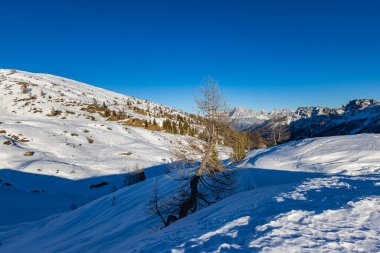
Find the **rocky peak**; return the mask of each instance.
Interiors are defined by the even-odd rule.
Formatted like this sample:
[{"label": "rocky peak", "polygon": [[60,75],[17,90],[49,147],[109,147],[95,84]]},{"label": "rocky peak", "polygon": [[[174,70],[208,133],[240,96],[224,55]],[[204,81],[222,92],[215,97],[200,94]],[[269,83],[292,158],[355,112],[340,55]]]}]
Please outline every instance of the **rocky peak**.
[{"label": "rocky peak", "polygon": [[354,99],[356,100],[351,100],[347,105],[343,106],[343,109],[347,112],[351,112],[360,111],[368,107],[373,106],[379,105],[380,104],[373,99]]},{"label": "rocky peak", "polygon": [[239,107],[235,107],[229,114],[229,117],[233,119],[236,118],[243,118],[260,117],[267,117],[268,115],[269,114],[265,111],[264,110],[256,111],[252,109],[247,109]]},{"label": "rocky peak", "polygon": [[333,109],[326,107],[315,106],[313,107],[300,107],[296,110],[295,114],[302,118],[308,118],[320,115],[326,115],[337,114],[339,113],[337,109]]}]

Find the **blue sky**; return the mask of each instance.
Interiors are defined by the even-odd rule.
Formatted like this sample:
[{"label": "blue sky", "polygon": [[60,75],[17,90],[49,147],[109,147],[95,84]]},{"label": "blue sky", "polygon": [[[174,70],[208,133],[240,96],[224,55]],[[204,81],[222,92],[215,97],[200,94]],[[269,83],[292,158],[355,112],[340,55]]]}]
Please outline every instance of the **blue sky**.
[{"label": "blue sky", "polygon": [[350,1],[323,0],[315,1],[241,1],[237,0],[225,1],[194,0],[190,1],[151,1],[137,0],[133,1],[33,0],[1,2],[0,28],[0,68],[11,68],[60,75],[119,92],[156,101],[190,111],[202,79],[210,75],[217,79],[229,103],[234,106],[242,106],[256,109],[289,108],[306,105],[339,106],[351,99],[364,97],[380,99],[380,0]]}]

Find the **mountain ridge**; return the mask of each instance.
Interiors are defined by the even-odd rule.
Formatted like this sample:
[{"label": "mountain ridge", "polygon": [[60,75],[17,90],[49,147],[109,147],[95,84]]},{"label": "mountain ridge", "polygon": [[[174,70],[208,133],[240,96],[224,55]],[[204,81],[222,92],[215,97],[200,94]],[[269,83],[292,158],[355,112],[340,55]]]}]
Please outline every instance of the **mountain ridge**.
[{"label": "mountain ridge", "polygon": [[[233,122],[234,127],[242,131],[261,135],[268,143],[272,142],[271,145],[286,141],[314,137],[351,134],[360,133],[380,133],[380,103],[373,99],[354,99],[338,108],[333,108],[318,106],[299,107],[295,110],[283,109],[270,112],[261,111],[257,112],[252,110],[236,109],[230,112],[230,116]],[[274,137],[281,132],[281,138]]]}]

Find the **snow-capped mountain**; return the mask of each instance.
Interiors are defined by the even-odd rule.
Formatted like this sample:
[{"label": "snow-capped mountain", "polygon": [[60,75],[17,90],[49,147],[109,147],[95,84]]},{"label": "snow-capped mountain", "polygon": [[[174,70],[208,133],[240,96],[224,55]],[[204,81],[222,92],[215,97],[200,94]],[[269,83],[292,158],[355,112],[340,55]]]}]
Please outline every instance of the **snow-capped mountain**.
[{"label": "snow-capped mountain", "polygon": [[284,124],[289,124],[296,117],[292,111],[288,109],[276,109],[272,111],[268,112],[264,110],[257,111],[250,109],[246,109],[237,107],[231,111],[229,115],[233,123],[233,127],[238,130],[243,131],[264,124],[269,121],[273,121],[280,122]]},{"label": "snow-capped mountain", "polygon": [[380,133],[380,103],[372,99],[357,99],[352,101],[338,109],[322,108],[318,107],[300,108],[295,112],[300,117],[298,120],[294,121],[289,124],[290,134],[290,139],[299,139],[311,137],[353,134],[364,133]]},{"label": "snow-capped mountain", "polygon": [[263,110],[261,111],[255,111],[255,110],[236,107],[229,113],[229,117],[232,119],[234,127],[239,130],[244,130],[251,127],[255,125],[259,125],[266,121],[270,119],[269,115],[270,114]]},{"label": "snow-capped mountain", "polygon": [[268,140],[274,139],[278,132],[282,133],[281,138],[277,142],[300,139],[311,137],[324,136],[341,135],[361,133],[380,133],[380,103],[372,99],[357,99],[351,101],[347,104],[339,108],[332,108],[316,106],[314,107],[299,107],[296,111],[286,110],[275,110],[269,113],[264,111],[258,112],[250,110],[239,109],[238,115],[232,112],[231,115],[235,128],[249,132],[258,133]]}]

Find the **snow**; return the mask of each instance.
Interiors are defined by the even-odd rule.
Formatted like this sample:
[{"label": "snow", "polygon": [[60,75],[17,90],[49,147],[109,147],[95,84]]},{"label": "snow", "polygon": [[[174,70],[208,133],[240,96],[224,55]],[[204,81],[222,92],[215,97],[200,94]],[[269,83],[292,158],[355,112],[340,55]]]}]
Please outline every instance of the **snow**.
[{"label": "snow", "polygon": [[[16,252],[26,248],[31,252],[143,252],[274,252],[375,252],[380,250],[380,176],[377,170],[368,169],[377,167],[380,162],[380,146],[378,142],[380,135],[364,135],[320,138],[288,143],[278,147],[252,151],[244,161],[238,165],[237,179],[240,183],[234,194],[163,229],[158,217],[153,216],[148,210],[149,200],[156,179],[152,178],[138,184],[120,190],[91,202],[73,211],[55,215],[40,221],[0,228],[1,252]],[[178,182],[167,176],[156,176],[161,195],[166,195],[178,188]],[[316,171],[314,164],[303,162],[304,168],[295,166],[301,155],[303,161],[315,161],[314,156],[323,157],[323,154],[330,154],[328,159],[335,158],[333,163],[323,162]],[[350,149],[356,149],[357,157],[348,157]],[[264,167],[263,161],[270,161],[270,167]],[[353,174],[348,171],[356,167]],[[254,168],[258,164],[262,168]]]},{"label": "snow", "polygon": [[380,197],[369,197],[355,202],[349,201],[346,208],[335,210],[326,210],[319,214],[312,211],[304,211],[294,210],[280,215],[270,222],[256,229],[265,235],[250,242],[249,247],[262,249],[262,252],[272,252],[297,251],[301,247],[306,250],[318,249],[318,251],[355,252],[374,252],[379,250],[379,239],[380,233],[379,229],[380,209]]},{"label": "snow", "polygon": [[362,134],[360,135],[337,136],[331,137],[306,139],[292,142],[272,148],[263,149],[255,152],[252,152],[241,166],[244,167],[267,168],[283,170],[301,171],[327,173],[338,173],[348,175],[356,175],[378,173],[380,172],[380,161],[379,163],[380,152],[379,148],[380,144],[380,135],[376,134]]},{"label": "snow", "polygon": [[[117,97],[119,107],[127,97],[70,80],[43,74],[34,74],[18,71],[0,70],[0,130],[6,130],[0,136],[0,197],[2,204],[0,211],[0,252],[48,252],[323,252],[380,252],[380,134],[367,134],[314,138],[291,142],[274,147],[250,151],[243,162],[229,166],[236,171],[236,189],[220,201],[168,226],[163,228],[160,219],[149,211],[150,200],[155,184],[159,186],[159,196],[167,196],[179,189],[179,183],[174,174],[163,174],[166,165],[173,158],[170,151],[173,144],[186,147],[187,137],[132,127],[127,128],[118,122],[109,121],[97,116],[95,121],[89,120],[79,106],[67,106],[67,98],[90,104],[94,96],[98,101],[110,101]],[[14,84],[15,80],[34,83],[33,90],[41,89],[52,96],[65,92],[65,102],[50,101],[38,97],[35,103],[44,113],[30,113],[31,104],[24,106],[15,101],[16,96],[20,98],[19,87]],[[137,164],[146,170],[147,180],[130,186],[125,186],[125,175]],[[52,106],[65,110],[69,108],[77,114],[65,114],[66,118],[45,116]],[[128,97],[140,102],[139,106],[146,107],[153,103]],[[90,185],[108,182],[104,187],[92,189]],[[12,134],[28,141],[13,141]],[[31,156],[23,156],[26,151],[36,152]],[[90,144],[87,138],[91,138],[94,142]],[[9,141],[10,145],[2,144]],[[120,155],[129,152],[133,154]]]}]

